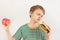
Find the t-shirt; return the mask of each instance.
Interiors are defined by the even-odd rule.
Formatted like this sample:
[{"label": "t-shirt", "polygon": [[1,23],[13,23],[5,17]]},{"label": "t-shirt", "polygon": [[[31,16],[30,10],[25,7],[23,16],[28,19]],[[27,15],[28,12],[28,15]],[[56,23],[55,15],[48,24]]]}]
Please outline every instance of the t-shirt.
[{"label": "t-shirt", "polygon": [[15,39],[16,40],[21,40],[22,37],[23,39],[24,40],[46,40],[46,35],[44,31],[43,29],[42,31],[42,28],[40,26],[35,29],[33,29],[29,28],[28,24],[24,24],[26,25],[22,25],[13,36]]}]

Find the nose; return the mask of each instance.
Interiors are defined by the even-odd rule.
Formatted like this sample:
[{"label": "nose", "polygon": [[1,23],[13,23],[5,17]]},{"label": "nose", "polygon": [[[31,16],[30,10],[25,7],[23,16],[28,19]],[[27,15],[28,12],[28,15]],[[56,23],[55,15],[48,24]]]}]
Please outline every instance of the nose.
[{"label": "nose", "polygon": [[38,17],[41,18],[41,16]]}]

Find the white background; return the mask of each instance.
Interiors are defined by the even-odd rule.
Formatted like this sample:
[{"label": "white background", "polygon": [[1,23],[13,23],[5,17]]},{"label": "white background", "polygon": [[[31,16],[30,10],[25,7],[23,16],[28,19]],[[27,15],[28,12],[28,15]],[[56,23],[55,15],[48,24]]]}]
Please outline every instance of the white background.
[{"label": "white background", "polygon": [[44,21],[49,25],[51,29],[51,33],[50,40],[60,40],[60,30],[59,32],[60,28],[60,24],[59,26],[60,22],[60,17],[59,19],[60,15],[60,0],[0,0],[0,40],[8,40],[7,35],[6,37],[6,33],[3,26],[1,22],[3,18],[9,18],[11,20],[10,31],[11,35],[13,35],[17,30],[20,26],[28,22],[29,22],[29,9],[32,5],[36,5],[37,4],[41,5],[45,8],[46,12],[46,14],[43,18],[43,22]]}]

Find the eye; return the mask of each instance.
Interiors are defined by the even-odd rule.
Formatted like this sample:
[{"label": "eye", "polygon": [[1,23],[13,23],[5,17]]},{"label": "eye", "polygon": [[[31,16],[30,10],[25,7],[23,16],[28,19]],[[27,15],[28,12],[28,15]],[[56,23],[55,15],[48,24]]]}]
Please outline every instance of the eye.
[{"label": "eye", "polygon": [[40,16],[43,17],[43,15]]},{"label": "eye", "polygon": [[42,16],[39,12],[37,15],[41,17],[43,17],[43,14]]},{"label": "eye", "polygon": [[40,15],[40,13],[37,13],[37,15]]}]

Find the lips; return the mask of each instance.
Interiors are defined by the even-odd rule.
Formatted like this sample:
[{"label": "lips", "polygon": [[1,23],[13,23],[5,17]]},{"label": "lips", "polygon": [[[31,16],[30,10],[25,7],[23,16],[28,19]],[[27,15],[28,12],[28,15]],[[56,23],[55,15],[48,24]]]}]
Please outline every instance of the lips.
[{"label": "lips", "polygon": [[2,19],[2,23],[4,26],[8,26],[10,23],[10,19],[6,18],[4,18]]},{"label": "lips", "polygon": [[40,21],[40,19],[36,19],[39,21]]}]

